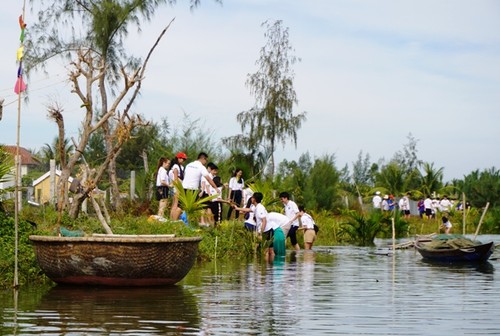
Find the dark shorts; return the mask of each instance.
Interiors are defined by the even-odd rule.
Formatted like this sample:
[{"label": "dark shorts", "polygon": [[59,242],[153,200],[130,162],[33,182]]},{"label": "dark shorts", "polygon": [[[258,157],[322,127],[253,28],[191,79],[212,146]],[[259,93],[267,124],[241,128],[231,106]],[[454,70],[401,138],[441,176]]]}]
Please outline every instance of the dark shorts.
[{"label": "dark shorts", "polygon": [[431,216],[432,214],[432,209],[430,208],[426,208],[425,211],[426,216]]},{"label": "dark shorts", "polygon": [[272,248],[273,246],[273,242],[272,238],[274,237],[274,231],[275,230],[271,229],[270,230],[263,233],[262,236],[263,240],[266,241],[270,241],[270,243],[269,247]]},{"label": "dark shorts", "polygon": [[294,246],[298,243],[297,241],[297,237],[296,233],[299,227],[297,226],[291,226],[287,236],[288,237],[290,238],[290,243],[291,241],[292,246]]},{"label": "dark shorts", "polygon": [[167,199],[169,194],[169,190],[168,186],[157,186],[156,189],[156,200],[158,200],[158,201],[163,199]]},{"label": "dark shorts", "polygon": [[405,210],[403,211],[405,215],[410,215],[410,210]]},{"label": "dark shorts", "polygon": [[244,223],[246,229],[250,231],[255,231],[257,230],[257,226],[247,222]]}]

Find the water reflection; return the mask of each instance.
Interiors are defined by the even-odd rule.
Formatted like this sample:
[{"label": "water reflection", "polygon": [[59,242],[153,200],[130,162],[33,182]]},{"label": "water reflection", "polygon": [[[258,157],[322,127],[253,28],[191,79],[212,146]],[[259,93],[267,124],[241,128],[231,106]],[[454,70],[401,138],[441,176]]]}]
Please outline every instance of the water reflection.
[{"label": "water reflection", "polygon": [[[494,274],[495,268],[492,263],[488,261],[480,263],[469,263],[465,262],[461,263],[457,263],[441,262],[423,259],[419,262],[429,267],[438,269],[438,271],[445,271],[457,273],[462,273],[469,274],[473,271],[485,274]],[[490,278],[493,279],[493,277]]]},{"label": "water reflection", "polygon": [[200,319],[196,298],[181,286],[174,286],[162,288],[124,288],[118,289],[56,286],[50,290],[42,298],[36,310],[29,312],[25,311],[17,314],[18,321],[25,321],[21,324],[15,323],[17,330],[13,330],[13,334],[22,334],[97,335],[106,334],[135,335],[147,333],[160,334],[182,334],[198,330]]},{"label": "water reflection", "polygon": [[[397,250],[392,253],[382,253],[376,248],[346,246],[317,248],[313,251],[288,252],[287,256],[269,263],[260,260],[207,263],[197,264],[183,281],[174,287],[145,289],[91,289],[56,287],[45,293],[20,292],[18,312],[14,313],[11,293],[5,297],[0,293],[1,335],[39,335],[108,335],[301,335],[500,335],[500,326],[497,319],[500,308],[500,278],[498,274],[498,258],[479,265],[461,264],[445,265],[425,262],[415,250]],[[388,246],[384,241],[378,246]]]}]

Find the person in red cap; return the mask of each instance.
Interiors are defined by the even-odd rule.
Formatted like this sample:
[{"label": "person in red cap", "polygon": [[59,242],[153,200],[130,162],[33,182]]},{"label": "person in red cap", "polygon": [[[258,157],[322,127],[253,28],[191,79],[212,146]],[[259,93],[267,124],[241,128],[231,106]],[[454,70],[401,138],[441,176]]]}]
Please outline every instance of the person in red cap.
[{"label": "person in red cap", "polygon": [[[184,167],[183,165],[188,156],[183,152],[178,152],[174,158],[171,163],[171,168],[169,172],[169,178],[172,183],[178,180],[182,181],[184,178]],[[172,204],[170,215],[171,220],[177,220],[182,212],[178,205],[178,198],[177,191],[174,187],[170,188],[171,192]]]}]

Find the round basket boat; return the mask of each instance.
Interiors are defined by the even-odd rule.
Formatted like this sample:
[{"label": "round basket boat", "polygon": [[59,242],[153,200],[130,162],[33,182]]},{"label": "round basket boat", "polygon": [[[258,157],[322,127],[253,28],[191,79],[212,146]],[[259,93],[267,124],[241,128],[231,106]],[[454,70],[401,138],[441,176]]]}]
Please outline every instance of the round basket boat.
[{"label": "round basket boat", "polygon": [[172,235],[129,235],[106,235],[87,237],[71,237],[37,236],[33,235],[29,237],[33,245],[37,260],[43,272],[53,281],[60,284],[119,286],[157,286],[174,284],[184,278],[194,264],[201,237],[172,237]]}]

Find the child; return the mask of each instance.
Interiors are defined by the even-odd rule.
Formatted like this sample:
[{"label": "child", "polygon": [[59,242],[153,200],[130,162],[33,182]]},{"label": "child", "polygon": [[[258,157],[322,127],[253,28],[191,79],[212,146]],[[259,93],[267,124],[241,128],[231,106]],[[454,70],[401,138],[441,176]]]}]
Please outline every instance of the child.
[{"label": "child", "polygon": [[445,234],[449,234],[452,227],[452,225],[450,221],[449,221],[447,217],[443,216],[442,219],[442,223],[441,227],[444,231]]}]

